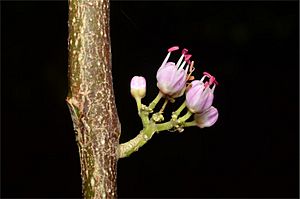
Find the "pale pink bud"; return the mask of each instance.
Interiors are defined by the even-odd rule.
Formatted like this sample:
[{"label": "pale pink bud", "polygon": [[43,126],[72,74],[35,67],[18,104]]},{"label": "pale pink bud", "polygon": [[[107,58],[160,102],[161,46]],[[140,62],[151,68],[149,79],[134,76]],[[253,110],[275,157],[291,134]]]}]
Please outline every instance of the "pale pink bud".
[{"label": "pale pink bud", "polygon": [[135,98],[141,98],[145,97],[146,93],[146,81],[144,77],[140,76],[134,76],[131,80],[130,87],[131,95]]},{"label": "pale pink bud", "polygon": [[197,124],[197,126],[201,128],[208,127],[212,126],[217,121],[218,117],[218,111],[215,107],[211,106],[211,107],[205,110],[201,113],[200,114],[196,114],[195,113],[194,118]]},{"label": "pale pink bud", "polygon": [[164,94],[174,98],[183,95],[186,86],[187,76],[189,65],[188,65],[184,68],[186,64],[189,60],[191,56],[186,54],[187,53],[187,49],[183,49],[182,51],[182,55],[176,64],[173,62],[167,62],[169,58],[172,51],[178,50],[178,47],[173,47],[168,50],[169,52],[166,57],[161,66],[157,72],[156,79],[157,77],[157,85],[161,92]]},{"label": "pale pink bud", "polygon": [[[196,80],[191,83],[191,88],[187,91],[186,96],[186,102],[187,106],[191,112],[196,113],[200,113],[209,108],[212,104],[214,97],[213,93],[216,85],[217,83],[214,76],[213,76],[206,72],[204,72],[204,77],[200,80]],[[210,81],[203,82],[203,80],[208,76],[209,80]],[[213,84],[213,89],[209,87]]]}]

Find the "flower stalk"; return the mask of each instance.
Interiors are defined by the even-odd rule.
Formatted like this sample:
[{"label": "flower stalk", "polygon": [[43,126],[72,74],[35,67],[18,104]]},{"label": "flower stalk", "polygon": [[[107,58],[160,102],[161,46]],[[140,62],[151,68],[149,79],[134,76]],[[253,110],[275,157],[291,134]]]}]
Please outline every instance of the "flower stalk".
[{"label": "flower stalk", "polygon": [[164,95],[162,92],[159,92],[157,96],[155,98],[149,105],[149,110],[153,110],[156,106],[157,104],[161,99]]}]

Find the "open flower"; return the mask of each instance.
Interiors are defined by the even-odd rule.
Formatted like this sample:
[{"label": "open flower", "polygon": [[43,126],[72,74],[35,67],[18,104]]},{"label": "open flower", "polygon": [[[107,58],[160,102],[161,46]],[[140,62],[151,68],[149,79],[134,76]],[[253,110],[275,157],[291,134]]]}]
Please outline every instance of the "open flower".
[{"label": "open flower", "polygon": [[[195,80],[191,82],[191,86],[188,90],[186,94],[186,104],[189,110],[194,113],[200,113],[209,108],[212,104],[214,96],[213,94],[215,87],[217,83],[214,77],[209,74],[210,73],[204,72],[204,75],[201,80]],[[206,77],[208,77],[210,81],[203,82]],[[209,87],[213,84],[213,88]]]},{"label": "open flower", "polygon": [[215,107],[211,106],[209,108],[205,110],[201,113],[200,114],[196,114],[195,113],[194,118],[196,122],[197,126],[201,128],[208,127],[212,126],[217,121],[218,117],[218,111]]},{"label": "open flower", "polygon": [[146,81],[144,77],[140,76],[134,76],[131,80],[130,87],[131,95],[135,98],[141,98],[145,97],[146,91]]},{"label": "open flower", "polygon": [[[156,79],[157,77],[157,85],[161,92],[166,95],[173,98],[182,96],[185,90],[187,78],[188,76],[188,70],[190,67],[189,63],[190,63],[189,59],[191,58],[191,55],[185,53],[189,50],[185,49],[182,50],[182,54],[180,58],[176,64],[173,62],[167,62],[170,56],[172,51],[176,51],[180,48],[176,46],[168,49],[168,53],[166,57],[161,66],[157,72]],[[184,68],[186,63],[187,64],[186,68]]]}]

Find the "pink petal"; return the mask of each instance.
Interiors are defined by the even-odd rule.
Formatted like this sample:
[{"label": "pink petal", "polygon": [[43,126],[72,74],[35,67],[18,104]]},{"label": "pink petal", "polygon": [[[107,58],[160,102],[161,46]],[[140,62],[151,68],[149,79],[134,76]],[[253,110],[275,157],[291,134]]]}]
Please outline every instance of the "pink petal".
[{"label": "pink petal", "polygon": [[144,88],[146,87],[146,81],[144,77],[140,76],[135,76],[131,79],[130,86],[130,87],[135,89]]},{"label": "pink petal", "polygon": [[197,126],[201,128],[208,127],[212,126],[217,121],[218,117],[218,111],[215,107],[211,106],[211,107],[207,109],[203,112],[199,114],[195,114],[194,117],[197,123]]}]

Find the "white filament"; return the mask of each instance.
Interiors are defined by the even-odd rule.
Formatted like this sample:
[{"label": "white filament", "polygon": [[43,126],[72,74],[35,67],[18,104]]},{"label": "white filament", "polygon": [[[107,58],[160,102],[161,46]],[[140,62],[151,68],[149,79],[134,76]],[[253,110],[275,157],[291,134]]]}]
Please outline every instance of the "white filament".
[{"label": "white filament", "polygon": [[185,73],[187,73],[190,66],[191,65],[187,65],[186,70],[185,68]]},{"label": "white filament", "polygon": [[208,76],[204,75],[201,79],[200,81],[201,81],[202,83],[205,78],[206,77]]},{"label": "white filament", "polygon": [[164,66],[167,62],[170,56],[171,52],[169,52],[163,62],[161,66]]},{"label": "white filament", "polygon": [[185,60],[181,65],[178,70],[183,69],[186,62]]},{"label": "white filament", "polygon": [[184,56],[184,54],[182,54],[182,55],[178,61],[176,65],[177,68],[181,63],[182,60]]}]

